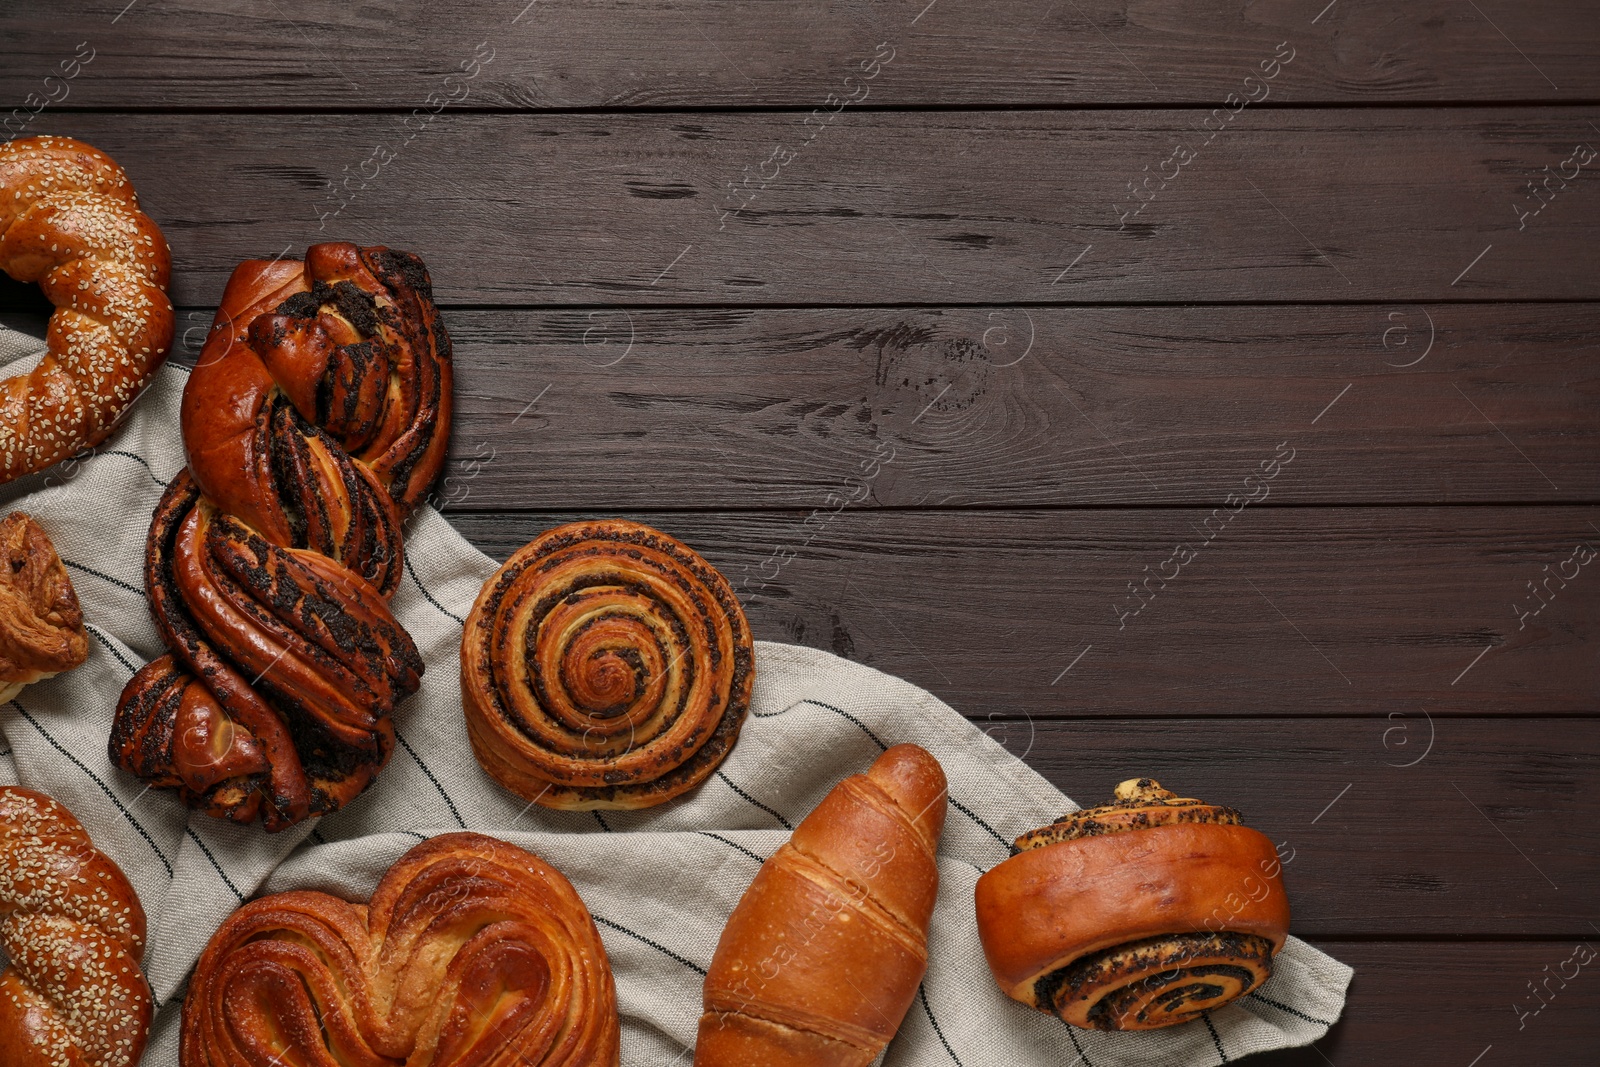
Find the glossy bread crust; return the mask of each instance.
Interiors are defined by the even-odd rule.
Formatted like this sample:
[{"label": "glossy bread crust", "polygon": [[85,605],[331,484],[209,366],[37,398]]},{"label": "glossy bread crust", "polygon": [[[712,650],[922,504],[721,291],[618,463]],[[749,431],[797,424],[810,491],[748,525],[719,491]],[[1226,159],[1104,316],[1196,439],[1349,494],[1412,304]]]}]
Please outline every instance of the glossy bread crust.
[{"label": "glossy bread crust", "polygon": [[146,917],[136,893],[118,866],[95,847],[84,829],[66,808],[42,793],[0,785],[0,945],[11,962],[0,974],[0,1064],[12,1067],[139,1067],[153,1016],[153,1001],[140,965],[146,935]]},{"label": "glossy bread crust", "polygon": [[320,892],[287,892],[254,900],[234,913],[210,940],[192,976],[183,1006],[180,1067],[254,1067],[268,1063],[408,1064],[412,1067],[617,1067],[621,1037],[612,972],[594,923],[570,882],[549,864],[522,849],[476,833],[454,833],[431,839],[410,850],[383,875],[368,905],[354,904]]},{"label": "glossy bread crust", "polygon": [[696,1067],[742,1067],[752,1064],[798,1067],[870,1064],[895,1035],[927,967],[926,937],[938,890],[936,853],[946,807],[946,780],[937,760],[916,745],[898,745],[885,752],[866,773],[846,778],[797,827],[789,841],[763,865],[724,929],[707,975],[695,1059]]},{"label": "glossy bread crust", "polygon": [[81,665],[87,657],[87,639],[81,608],[66,570],[46,532],[28,515],[16,511],[0,521],[0,641],[0,703],[14,699],[24,686]]},{"label": "glossy bread crust", "polygon": [[1263,834],[1238,824],[1238,812],[1174,797],[1146,778],[1118,786],[1124,801],[1073,815],[1018,840],[1019,852],[981,876],[975,890],[978,929],[990,968],[1001,989],[1010,997],[1087,1029],[1150,1029],[1182,1022],[1255,988],[1270,975],[1270,960],[1287,939],[1290,913],[1276,850]]},{"label": "glossy bread crust", "polygon": [[713,773],[732,748],[747,714],[754,675],[753,641],[741,607],[725,579],[694,550],[657,530],[621,519],[571,523],[548,531],[517,552],[486,582],[463,629],[461,665],[464,712],[474,753],[485,770],[506,788],[541,806],[568,809],[636,809],[659,804],[687,792]]},{"label": "glossy bread crust", "polygon": [[167,290],[170,280],[170,252],[159,227],[141,210],[129,178],[108,155],[84,143],[66,137],[28,137],[0,144],[0,269],[20,282],[37,282],[54,307],[47,334],[47,352],[35,369],[0,382],[0,484],[41,470],[105,439],[148,383],[170,348],[175,321]]},{"label": "glossy bread crust", "polygon": [[212,815],[276,830],[340,808],[372,782],[394,749],[391,711],[420,685],[421,656],[387,605],[403,574],[402,522],[421,500],[444,461],[451,412],[451,352],[421,260],[407,253],[336,243],[313,246],[304,261],[246,262],[235,271],[182,401],[182,428],[189,465],[171,483],[153,514],[146,555],[146,588],[156,624],[170,652],[135,674],[122,694],[110,744],[111,757],[123,767]]}]

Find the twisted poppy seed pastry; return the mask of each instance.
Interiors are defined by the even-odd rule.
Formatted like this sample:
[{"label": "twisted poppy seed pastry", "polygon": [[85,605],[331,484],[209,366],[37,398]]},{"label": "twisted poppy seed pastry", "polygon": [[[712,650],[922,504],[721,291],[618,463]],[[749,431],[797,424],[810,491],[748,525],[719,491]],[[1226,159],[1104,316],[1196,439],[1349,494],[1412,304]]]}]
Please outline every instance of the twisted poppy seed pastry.
[{"label": "twisted poppy seed pastry", "polygon": [[444,461],[451,413],[451,351],[422,261],[407,253],[336,243],[311,246],[304,261],[245,262],[230,279],[213,330],[183,393],[182,426],[189,467],[172,481],[153,515],[146,552],[146,588],[155,621],[170,652],[138,671],[122,693],[110,742],[112,760],[159,788],[174,788],[190,806],[239,823],[260,819],[272,831],[340,808],[363,789],[386,763],[395,741],[390,713],[421,684],[422,658],[386,603],[402,578],[401,523],[420,501]]},{"label": "twisted poppy seed pastry", "polygon": [[36,282],[55,308],[49,323],[46,354],[32,371],[0,382],[0,484],[43,469],[107,438],[169,351],[175,322],[167,290],[170,280],[170,252],[159,227],[142,211],[127,175],[109,156],[82,142],[62,137],[29,137],[0,144],[0,269],[19,282]]},{"label": "twisted poppy seed pastry", "polygon": [[151,993],[140,967],[147,921],[136,893],[117,865],[95,847],[83,827],[66,808],[43,794],[8,785],[0,788],[0,945],[11,962],[0,974],[0,1064],[12,1067],[137,1067],[143,1054],[153,1014]]},{"label": "twisted poppy seed pastry", "polygon": [[1085,1029],[1144,1030],[1180,1024],[1256,989],[1271,975],[1272,958],[1286,940],[1290,916],[1275,848],[1267,837],[1240,824],[1239,812],[1176,796],[1148,778],[1119,783],[1112,804],[1074,813],[1016,840],[1013,856],[980,877],[976,887],[977,922],[988,963],[1001,989],[1010,997]]},{"label": "twisted poppy seed pastry", "polygon": [[234,913],[210,940],[191,977],[183,1009],[180,1067],[264,1067],[275,1064],[435,1067],[615,1067],[619,1061],[620,1034],[612,972],[594,922],[571,884],[553,867],[522,849],[475,833],[453,833],[416,845],[384,874],[368,905],[352,904],[320,892],[287,892],[252,901]]},{"label": "twisted poppy seed pastry", "polygon": [[935,757],[915,745],[901,744],[888,749],[867,772],[846,778],[797,826],[790,841],[766,861],[727,922],[707,974],[695,1056],[695,1067],[867,1067],[888,1044],[908,1010],[927,967],[926,937],[938,890],[937,848],[945,817],[946,779]]},{"label": "twisted poppy seed pastry", "polygon": [[753,646],[746,619],[727,581],[693,550],[661,532],[629,521],[576,522],[550,530],[517,552],[484,585],[463,630],[461,663],[464,712],[474,752],[485,770],[506,788],[542,806],[565,809],[636,809],[658,804],[692,789],[712,773],[732,748],[747,713],[753,679]]},{"label": "twisted poppy seed pastry", "polygon": [[87,639],[81,608],[67,572],[46,532],[29,516],[17,511],[0,521],[0,640],[0,704],[14,699],[25,686],[78,666],[87,658]]}]

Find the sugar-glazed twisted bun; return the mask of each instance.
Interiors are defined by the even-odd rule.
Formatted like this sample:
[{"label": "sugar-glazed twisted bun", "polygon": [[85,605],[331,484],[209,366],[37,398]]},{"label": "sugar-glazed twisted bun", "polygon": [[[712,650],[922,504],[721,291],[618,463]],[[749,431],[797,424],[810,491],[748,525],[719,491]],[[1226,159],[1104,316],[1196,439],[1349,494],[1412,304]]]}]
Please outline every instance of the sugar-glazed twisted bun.
[{"label": "sugar-glazed twisted bun", "polygon": [[403,575],[401,525],[443,465],[451,413],[451,352],[421,259],[403,252],[333,242],[309,248],[306,261],[245,262],[232,275],[211,335],[185,388],[181,419],[189,467],[173,480],[154,513],[147,545],[145,584],[156,623],[170,651],[137,673],[122,693],[110,744],[112,759],[154,785],[177,789],[187,803],[210,814],[275,830],[340,808],[370,783],[393,751],[393,708],[420,685],[421,656],[387,606]]},{"label": "sugar-glazed twisted bun", "polygon": [[0,975],[0,1063],[13,1067],[138,1067],[152,1021],[152,998],[140,966],[147,921],[137,895],[115,863],[94,847],[86,831],[66,808],[45,795],[17,787],[0,787],[0,943],[11,962]]},{"label": "sugar-glazed twisted bun", "polygon": [[637,809],[661,803],[692,789],[712,773],[732,748],[747,713],[753,679],[753,644],[743,611],[725,579],[693,550],[659,531],[621,519],[573,523],[550,530],[519,551],[485,584],[463,629],[461,665],[464,711],[477,760],[498,782],[532,802],[563,809]]},{"label": "sugar-glazed twisted bun", "polygon": [[721,936],[704,983],[704,1013],[699,1023],[695,1067],[868,1067],[896,1034],[927,968],[927,933],[938,891],[936,854],[946,812],[946,778],[936,758],[916,745],[902,744],[885,751],[867,772],[846,778],[797,826],[790,841],[767,860],[733,912]]},{"label": "sugar-glazed twisted bun", "polygon": [[369,905],[352,904],[320,892],[288,892],[253,901],[234,913],[212,937],[190,981],[183,1012],[180,1067],[257,1067],[275,1063],[409,1067],[616,1067],[620,1035],[612,973],[595,924],[571,884],[550,865],[523,850],[481,835],[457,832],[419,844],[393,865],[380,881]]},{"label": "sugar-glazed twisted bun", "polygon": [[40,470],[106,438],[168,353],[175,321],[168,293],[171,254],[160,230],[139,208],[137,197],[125,173],[109,156],[84,143],[65,137],[31,137],[0,144],[0,268],[19,282],[37,282],[56,309],[49,323],[46,355],[32,371],[0,383],[0,484]]},{"label": "sugar-glazed twisted bun", "polygon": [[1086,1030],[1147,1030],[1183,1023],[1256,989],[1271,976],[1272,958],[1286,941],[1290,914],[1276,851],[1267,837],[1240,824],[1239,812],[1176,796],[1148,778],[1118,784],[1112,804],[1077,812],[1017,839],[1012,856],[982,876],[975,887],[978,928],[989,964],[1001,989],[1011,997]]}]

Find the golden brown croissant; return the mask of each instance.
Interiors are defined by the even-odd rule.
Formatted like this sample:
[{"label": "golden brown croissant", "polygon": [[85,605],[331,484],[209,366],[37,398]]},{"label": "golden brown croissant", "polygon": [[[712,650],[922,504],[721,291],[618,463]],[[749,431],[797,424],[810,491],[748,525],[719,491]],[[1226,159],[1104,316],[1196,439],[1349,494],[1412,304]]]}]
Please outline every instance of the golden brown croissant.
[{"label": "golden brown croissant", "polygon": [[1013,856],[981,876],[976,885],[977,923],[989,965],[1002,991],[1015,999],[1084,1029],[1143,1030],[1179,1024],[1254,990],[1271,975],[1272,958],[1286,941],[1290,915],[1276,850],[1267,837],[1240,824],[1239,812],[1176,796],[1148,778],[1119,783],[1112,804],[1077,812],[1016,840]]},{"label": "golden brown croissant", "polygon": [[517,847],[475,833],[453,833],[419,844],[388,869],[365,907],[318,892],[289,892],[255,900],[235,912],[210,940],[193,973],[183,1009],[180,1067],[259,1067],[266,1064],[355,1065],[377,1067],[616,1067],[620,1033],[611,968],[594,923],[572,885],[549,864]]},{"label": "golden brown croissant", "polygon": [[392,709],[420,685],[422,658],[386,603],[402,577],[401,522],[419,502],[444,461],[451,413],[451,346],[432,301],[430,280],[420,259],[407,253],[337,242],[310,247],[306,261],[250,261],[236,269],[183,398],[182,425],[189,466],[173,480],[154,513],[147,546],[146,585],[155,621],[170,651],[138,672],[121,695],[110,745],[113,760],[158,787],[175,788],[190,806],[243,823],[262,818],[270,831],[340,808],[370,783],[393,751]]},{"label": "golden brown croissant", "polygon": [[695,1058],[698,1067],[867,1067],[888,1044],[906,1014],[927,966],[926,937],[939,886],[935,854],[945,817],[946,779],[935,757],[913,744],[890,747],[867,772],[846,778],[796,828],[790,841],[767,860],[729,919],[706,976]]},{"label": "golden brown croissant", "polygon": [[87,658],[87,639],[81,608],[67,572],[47,534],[30,516],[16,511],[0,521],[0,662],[0,704],[14,699],[24,686],[79,666]]},{"label": "golden brown croissant", "polygon": [[85,830],[66,808],[45,795],[18,787],[0,787],[0,943],[11,963],[0,975],[0,1065],[19,1067],[138,1067],[152,1020],[152,996],[140,967],[147,920],[137,895],[115,863],[95,848]]},{"label": "golden brown croissant", "polygon": [[159,227],[142,211],[127,175],[107,155],[82,142],[62,137],[31,137],[0,144],[0,268],[19,282],[37,282],[56,309],[49,323],[46,355],[28,375],[16,375],[0,385],[0,483],[40,470],[106,438],[143,388],[170,348],[175,322],[167,290],[170,279],[170,252]]},{"label": "golden brown croissant", "polygon": [[650,527],[620,520],[572,523],[549,531],[515,553],[485,584],[463,629],[461,665],[464,712],[475,755],[488,773],[508,789],[544,806],[563,809],[640,808],[664,802],[691,789],[712,774],[731,749],[746,716],[753,680],[753,643],[741,608],[724,578],[692,549]]}]

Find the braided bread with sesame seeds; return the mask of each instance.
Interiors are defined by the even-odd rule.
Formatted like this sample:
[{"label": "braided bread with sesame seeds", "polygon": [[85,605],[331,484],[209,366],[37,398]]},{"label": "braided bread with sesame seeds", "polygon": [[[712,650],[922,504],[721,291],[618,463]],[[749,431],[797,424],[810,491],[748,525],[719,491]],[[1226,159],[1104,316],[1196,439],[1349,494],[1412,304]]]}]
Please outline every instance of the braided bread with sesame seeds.
[{"label": "braided bread with sesame seeds", "polygon": [[48,329],[46,355],[31,372],[0,382],[0,484],[41,470],[103,440],[110,434],[167,354],[173,338],[174,318],[169,296],[170,252],[159,227],[139,209],[137,197],[125,173],[109,156],[84,143],[65,137],[32,137],[0,144],[0,269],[20,282],[36,282],[55,307]]},{"label": "braided bread with sesame seeds", "polygon": [[152,997],[140,965],[147,921],[139,899],[120,868],[94,846],[80,822],[63,806],[47,796],[23,788],[0,786],[0,943],[11,963],[0,975],[0,1063],[10,1067],[135,1067],[142,1057],[152,1020]]}]

